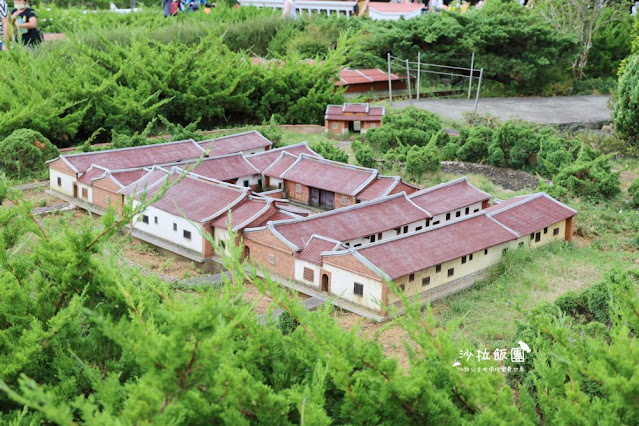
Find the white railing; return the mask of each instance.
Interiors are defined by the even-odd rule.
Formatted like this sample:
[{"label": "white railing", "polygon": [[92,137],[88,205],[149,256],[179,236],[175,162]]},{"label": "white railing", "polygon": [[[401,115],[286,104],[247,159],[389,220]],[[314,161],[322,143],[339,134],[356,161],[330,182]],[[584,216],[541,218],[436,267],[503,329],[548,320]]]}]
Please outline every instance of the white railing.
[{"label": "white railing", "polygon": [[[295,4],[297,5],[296,9],[299,14],[305,13],[310,14],[314,12],[319,13],[325,13],[329,15],[333,14],[338,15],[343,14],[348,17],[354,15],[354,8],[357,3],[356,1],[315,1],[307,0],[305,1],[296,1]],[[239,0],[240,6],[268,7],[275,9],[284,9],[284,0]]]}]

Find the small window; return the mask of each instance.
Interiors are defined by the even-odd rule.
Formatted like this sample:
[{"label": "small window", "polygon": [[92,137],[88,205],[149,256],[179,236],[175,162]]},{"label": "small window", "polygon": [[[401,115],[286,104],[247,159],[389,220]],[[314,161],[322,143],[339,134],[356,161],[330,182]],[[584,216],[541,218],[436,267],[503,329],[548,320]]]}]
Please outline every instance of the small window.
[{"label": "small window", "polygon": [[355,244],[354,247],[357,248],[355,247],[359,247],[363,244],[359,243],[357,244]]},{"label": "small window", "polygon": [[344,205],[348,203],[348,200],[347,196],[342,196],[341,199],[341,203]]},{"label": "small window", "polygon": [[430,284],[430,276],[429,276],[422,278],[422,286],[425,286]]},{"label": "small window", "polygon": [[436,273],[437,273],[441,272],[442,266],[441,264],[440,264],[436,266]]},{"label": "small window", "polygon": [[465,264],[467,262],[467,258],[466,256],[462,256],[461,261],[462,264]]},{"label": "small window", "polygon": [[260,187],[261,189],[262,185],[262,179],[258,179],[258,184],[257,182],[258,187]]},{"label": "small window", "polygon": [[382,233],[378,233],[377,237],[378,241],[381,240],[382,240],[382,235],[383,235]]},{"label": "small window", "polygon": [[484,255],[487,255],[488,253],[488,249],[485,249],[484,251]]},{"label": "small window", "polygon": [[469,256],[469,261],[472,261],[473,260],[473,256],[472,252]]},{"label": "small window", "polygon": [[404,233],[408,233],[408,226],[404,226],[403,231]]},{"label": "small window", "polygon": [[371,123],[370,126],[371,129],[376,128],[376,123]]},{"label": "small window", "polygon": [[535,242],[540,242],[541,236],[541,232],[537,232],[535,235]]},{"label": "small window", "polygon": [[225,250],[226,248],[225,242],[221,240],[218,240],[218,243],[222,250]]},{"label": "small window", "polygon": [[434,222],[433,221],[433,225],[437,225],[441,223],[440,222],[439,220]]},{"label": "small window", "polygon": [[399,288],[402,292],[405,291],[405,285],[403,284],[401,284],[398,286]]},{"label": "small window", "polygon": [[520,248],[524,246],[524,242],[519,242],[518,244],[518,248]]},{"label": "small window", "polygon": [[559,233],[559,228],[554,228],[553,231],[553,236],[557,236]]},{"label": "small window", "polygon": [[409,282],[413,282],[415,277],[414,273],[412,274],[410,274],[409,277]]},{"label": "small window", "polygon": [[546,234],[548,233],[548,227],[545,227],[543,233]]},{"label": "small window", "polygon": [[303,272],[303,276],[304,280],[311,282],[315,281],[314,280],[314,273],[313,269],[305,267],[304,266]]},{"label": "small window", "polygon": [[419,227],[416,227],[415,231],[418,231],[423,229],[423,227],[421,226],[417,226]]},{"label": "small window", "polygon": [[148,224],[149,224],[149,217],[147,215],[143,215],[142,220],[143,223]]},{"label": "small window", "polygon": [[396,235],[400,235],[401,233],[401,227],[399,228],[395,228],[394,230],[396,233]]},{"label": "small window", "polygon": [[428,218],[429,219],[426,219],[425,227],[426,225],[426,227],[430,226],[430,218]]},{"label": "small window", "polygon": [[363,296],[363,284],[358,283],[354,283],[354,294],[359,296]]},{"label": "small window", "polygon": [[296,184],[296,193],[301,193],[301,184]]},{"label": "small window", "polygon": [[249,180],[244,180],[243,182],[243,186],[245,187],[249,187]]},{"label": "small window", "polygon": [[469,213],[470,208],[468,207],[466,207],[465,210],[465,214],[468,215]]},{"label": "small window", "polygon": [[338,124],[337,122],[333,122],[332,124],[332,128],[334,129],[338,129]]},{"label": "small window", "polygon": [[454,268],[450,268],[449,270],[448,268],[447,275],[448,277],[452,277],[454,274]]},{"label": "small window", "polygon": [[502,248],[502,255],[504,255],[508,252],[508,248],[504,248],[503,250]]},{"label": "small window", "polygon": [[177,224],[175,223],[173,223],[173,229],[176,233],[177,231]]},{"label": "small window", "polygon": [[376,241],[376,237],[375,235],[371,235],[370,238],[370,242],[372,243]]},{"label": "small window", "polygon": [[447,213],[446,216],[446,220],[450,220],[451,216],[451,213]]},{"label": "small window", "polygon": [[272,254],[270,254],[269,257],[269,263],[274,264],[275,264],[275,256]]},{"label": "small window", "polygon": [[534,240],[535,234],[533,233],[531,234],[530,235],[530,240]]},{"label": "small window", "polygon": [[474,209],[474,213],[477,213],[479,210],[479,208],[475,208],[477,209]]},{"label": "small window", "polygon": [[278,189],[282,189],[282,184],[280,181],[278,184]]},{"label": "small window", "polygon": [[105,203],[108,204],[110,203],[110,199],[108,195],[106,196],[105,197]]},{"label": "small window", "polygon": [[82,188],[81,194],[82,198],[88,199],[88,192],[87,188]]},{"label": "small window", "polygon": [[61,177],[57,177],[57,184],[58,186],[62,186],[62,181]]},{"label": "small window", "polygon": [[191,232],[186,230],[184,230],[183,233],[183,237],[186,239],[190,240],[191,238]]},{"label": "small window", "polygon": [[460,217],[461,213],[461,211],[457,211],[456,213],[456,217]]},{"label": "small window", "polygon": [[158,224],[158,218],[156,215],[154,218],[154,223],[157,224]]}]

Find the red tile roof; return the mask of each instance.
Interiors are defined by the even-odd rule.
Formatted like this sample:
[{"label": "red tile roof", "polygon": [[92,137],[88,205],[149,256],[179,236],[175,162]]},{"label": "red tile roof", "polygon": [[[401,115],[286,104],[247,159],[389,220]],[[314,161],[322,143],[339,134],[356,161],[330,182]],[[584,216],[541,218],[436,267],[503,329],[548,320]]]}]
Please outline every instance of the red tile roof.
[{"label": "red tile roof", "polygon": [[96,152],[66,155],[60,156],[68,163],[79,173],[83,173],[87,171],[91,165],[98,165],[111,170],[138,168],[148,166],[165,164],[197,158],[203,155],[203,151],[198,144],[191,140],[184,141],[161,143],[136,147],[116,149]]},{"label": "red tile roof", "polygon": [[148,172],[142,169],[126,171],[112,171],[112,177],[123,186],[127,186],[143,177],[146,173]]},{"label": "red tile roof", "polygon": [[544,193],[538,193],[522,199],[518,202],[507,205],[500,204],[493,206],[487,214],[491,217],[510,229],[522,236],[536,232],[544,228],[573,216],[577,213],[575,210],[563,204]]},{"label": "red tile roof", "polygon": [[106,169],[96,166],[91,166],[77,181],[85,185],[91,186],[93,180],[102,176],[106,174]]},{"label": "red tile roof", "polygon": [[298,158],[297,156],[290,154],[285,151],[283,151],[277,159],[268,167],[262,172],[264,176],[268,176],[272,177],[281,178],[282,173],[284,173]]},{"label": "red tile roof", "polygon": [[[217,183],[205,181],[188,175],[178,183],[180,173],[173,172],[169,175],[169,179],[172,184],[162,199],[152,204],[152,206],[159,209],[177,216],[185,217],[195,222],[203,223],[224,214],[236,204],[248,196],[248,190],[243,190],[236,186],[225,184],[221,182]],[[150,197],[159,189],[159,184],[149,191]]]},{"label": "red tile roof", "polygon": [[[461,220],[451,222],[411,234],[407,234],[348,251],[361,256],[377,268],[387,274],[390,279],[395,279],[458,258],[465,255],[483,250],[508,241],[515,240],[516,236],[505,228],[488,217],[483,211],[474,215],[468,216]],[[329,261],[330,257],[324,257]]]},{"label": "red tile roof", "polygon": [[139,193],[139,192],[153,188],[166,178],[168,175],[168,171],[156,166],[154,166],[143,176],[139,179],[133,182],[125,187],[118,192],[126,196],[130,196]]},{"label": "red tile roof", "polygon": [[395,188],[401,179],[399,176],[378,176],[375,180],[362,191],[358,194],[357,198],[358,200],[367,201],[372,200],[388,195],[393,188]]},{"label": "red tile roof", "polygon": [[506,200],[504,200],[498,203],[496,201],[498,200],[495,200],[495,204],[483,210],[487,213],[495,212],[495,211],[503,209],[505,207],[521,201],[528,198],[532,196],[533,195],[528,194],[524,195],[516,196],[510,199]]},{"label": "red tile roof", "polygon": [[210,148],[209,157],[215,157],[233,153],[248,151],[255,149],[268,148],[272,146],[272,142],[267,139],[257,131],[246,132],[217,138],[200,142],[200,147],[208,151]]},{"label": "red tile roof", "polygon": [[343,105],[328,105],[325,112],[325,120],[354,121],[381,121],[385,113],[385,107],[381,106],[375,106],[369,107],[368,104],[352,104],[346,103]]},{"label": "red tile roof", "polygon": [[407,3],[377,2],[369,1],[369,7],[381,13],[400,14],[411,13],[424,8],[424,4],[418,3]]},{"label": "red tile roof", "polygon": [[307,142],[297,144],[269,150],[261,153],[257,153],[253,155],[246,156],[246,159],[253,164],[261,173],[280,157],[281,152],[285,151],[296,156],[303,154],[307,154],[319,158],[323,158],[314,151],[308,147]]},{"label": "red tile roof", "polygon": [[[381,81],[388,81],[388,73],[379,69],[355,69],[347,68],[339,72],[339,80],[334,83],[337,86],[359,84],[366,84]],[[403,80],[406,77],[402,77],[396,74],[391,74],[391,81]]]},{"label": "red tile roof", "polygon": [[346,195],[356,195],[361,191],[374,179],[377,174],[377,170],[354,166],[323,159],[319,159],[306,155],[302,154],[294,164],[280,176],[287,181],[298,183],[328,191]]},{"label": "red tile roof", "polygon": [[469,183],[466,177],[458,179],[429,188],[423,189],[410,195],[409,198],[418,205],[428,211],[434,216],[444,213],[450,212],[485,200],[489,200],[491,196],[487,193],[480,190]]},{"label": "red tile roof", "polygon": [[307,261],[321,266],[322,258],[321,253],[335,250],[341,247],[341,243],[335,240],[327,239],[321,236],[313,235],[308,243],[296,256],[299,259]]},{"label": "red tile roof", "polygon": [[[240,230],[258,221],[257,226],[263,225],[266,221],[259,223],[259,217],[268,214],[268,210],[272,203],[272,202],[257,198],[250,197],[245,201],[244,201],[232,208],[231,213],[231,221],[234,231]],[[228,214],[226,213],[216,218],[211,224],[216,227],[227,229],[228,227]]]},{"label": "red tile roof", "polygon": [[276,202],[276,207],[281,210],[293,213],[298,215],[305,216],[312,214],[311,210],[306,209],[287,203],[280,202]]},{"label": "red tile roof", "polygon": [[277,210],[273,215],[268,218],[268,220],[272,221],[287,220],[298,217],[298,216],[292,213],[288,213],[283,211]]},{"label": "red tile roof", "polygon": [[[250,163],[247,161],[241,153],[237,153],[224,156],[204,159],[199,165],[189,172],[202,176],[215,179],[222,181],[233,180],[237,179],[241,177],[255,175],[259,174],[258,170]],[[189,168],[188,165],[183,165],[182,168]]]},{"label": "red tile roof", "polygon": [[370,235],[389,230],[430,217],[427,213],[410,201],[405,194],[401,193],[384,198],[322,213],[303,218],[268,223],[268,227],[291,244],[299,248],[303,248],[314,234],[340,241],[345,241]]}]

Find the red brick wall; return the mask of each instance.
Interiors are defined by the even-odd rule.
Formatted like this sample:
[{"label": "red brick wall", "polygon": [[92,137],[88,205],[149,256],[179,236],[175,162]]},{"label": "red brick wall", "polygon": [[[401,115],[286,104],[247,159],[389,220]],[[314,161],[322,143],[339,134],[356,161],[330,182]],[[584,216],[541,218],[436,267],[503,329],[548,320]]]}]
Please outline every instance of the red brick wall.
[{"label": "red brick wall", "polygon": [[376,129],[377,128],[381,127],[381,121],[364,121],[362,122],[361,123],[361,129],[364,130],[368,130],[372,128],[371,125],[374,124],[375,124]]},{"label": "red brick wall", "polygon": [[[342,134],[346,128],[347,131],[348,129],[348,122],[344,121],[326,120],[325,121],[325,128],[329,133],[333,133]],[[337,123],[337,129],[333,129],[333,123]]]},{"label": "red brick wall", "polygon": [[[267,269],[272,272],[285,277],[294,278],[295,268],[295,258],[292,249],[287,246],[268,230],[261,231],[244,234],[244,244],[250,251],[250,261]],[[270,262],[270,255],[274,255],[274,263]]]},{"label": "red brick wall", "polygon": [[417,189],[404,183],[404,182],[400,181],[397,185],[389,194],[390,195],[402,192],[406,192],[407,196],[417,191]]},{"label": "red brick wall", "polygon": [[[92,197],[93,204],[106,209],[109,205],[114,206],[120,214],[122,210],[122,196],[118,192],[121,188],[116,184],[109,177],[93,182],[92,188],[93,192]],[[109,203],[106,202],[107,195],[109,198]]]},{"label": "red brick wall", "polygon": [[[202,251],[203,257],[209,257],[213,256],[214,252],[214,250],[212,244],[205,238],[203,238],[202,243]],[[209,235],[214,236],[214,228],[209,224],[205,224],[204,226],[203,224],[203,229],[204,233]]]},{"label": "red brick wall", "polygon": [[574,216],[567,219],[566,218],[565,235],[565,240],[568,241],[572,241],[573,227]]},{"label": "red brick wall", "polygon": [[342,198],[343,194],[340,194],[336,193],[335,196],[335,200],[334,202],[335,208],[339,208],[348,206],[356,204],[355,197],[350,196],[346,196],[347,198],[347,203],[342,203]]},{"label": "red brick wall", "polygon": [[376,280],[381,280],[381,278],[355,258],[354,258],[352,254],[347,254],[343,255],[339,255],[323,257],[323,263],[329,265],[329,264]]},{"label": "red brick wall", "polygon": [[289,199],[297,201],[305,204],[309,204],[309,197],[310,195],[308,187],[302,184],[301,187],[301,193],[296,193],[296,183],[289,181],[285,181],[285,189]]},{"label": "red brick wall", "polygon": [[[346,93],[355,92],[383,91],[388,91],[388,81],[383,81],[381,82],[355,84],[346,86]],[[397,90],[406,89],[407,85],[405,80],[399,81],[392,81],[392,89]]]},{"label": "red brick wall", "polygon": [[76,173],[61,159],[59,159],[50,163],[49,164],[49,168],[68,175],[75,177],[77,177]]}]

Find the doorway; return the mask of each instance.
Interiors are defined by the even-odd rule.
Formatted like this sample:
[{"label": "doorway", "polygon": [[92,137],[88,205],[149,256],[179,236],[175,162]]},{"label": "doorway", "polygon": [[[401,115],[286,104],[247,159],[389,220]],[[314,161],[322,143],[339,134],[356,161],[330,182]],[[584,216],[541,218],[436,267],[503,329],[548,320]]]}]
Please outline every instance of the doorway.
[{"label": "doorway", "polygon": [[329,278],[327,274],[323,274],[322,276],[321,285],[321,291],[324,292],[328,292],[329,290]]}]

